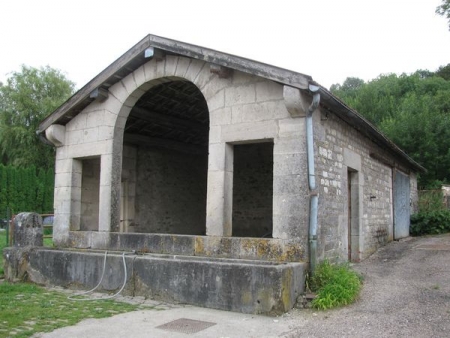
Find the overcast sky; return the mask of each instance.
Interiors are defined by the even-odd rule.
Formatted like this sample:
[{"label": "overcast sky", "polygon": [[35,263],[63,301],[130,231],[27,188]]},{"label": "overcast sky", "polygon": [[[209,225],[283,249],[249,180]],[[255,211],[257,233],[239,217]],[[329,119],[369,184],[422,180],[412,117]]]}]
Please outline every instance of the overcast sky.
[{"label": "overcast sky", "polygon": [[450,63],[450,35],[445,18],[435,15],[435,9],[442,0],[290,0],[266,1],[226,0],[222,1],[206,0],[144,0],[110,1],[96,0],[59,1],[45,0],[0,0],[0,81],[4,82],[11,71],[20,69],[21,64],[37,67],[48,65],[59,69],[80,88],[149,33],[206,47],[260,61],[310,75],[318,82],[328,88],[332,83],[341,83],[349,76],[370,80],[382,73],[411,73],[418,69],[436,70],[439,66]]}]

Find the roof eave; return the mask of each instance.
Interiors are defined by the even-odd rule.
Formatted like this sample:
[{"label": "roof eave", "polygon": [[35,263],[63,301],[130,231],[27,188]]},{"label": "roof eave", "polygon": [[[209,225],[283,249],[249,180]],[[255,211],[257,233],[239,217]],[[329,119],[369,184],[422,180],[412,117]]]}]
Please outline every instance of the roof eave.
[{"label": "roof eave", "polygon": [[93,101],[89,95],[98,88],[111,86],[114,82],[120,81],[122,74],[134,71],[138,67],[148,61],[144,55],[147,48],[152,47],[170,53],[201,60],[217,65],[244,72],[303,90],[308,90],[309,84],[313,83],[319,85],[321,89],[322,101],[330,106],[335,114],[345,116],[353,122],[356,128],[362,130],[373,139],[377,140],[381,144],[387,146],[393,153],[397,154],[405,161],[419,172],[426,172],[426,169],[412,159],[385,136],[375,127],[357,112],[349,107],[325,88],[314,82],[310,76],[241,57],[194,45],[153,35],[147,35],[78,91],[57,109],[40,123],[37,133],[42,134],[51,125],[73,117],[83,107]]},{"label": "roof eave", "polygon": [[139,64],[147,62],[143,54],[147,48],[152,47],[168,52],[187,57],[193,58],[258,76],[284,84],[301,89],[307,89],[309,84],[313,80],[310,76],[241,57],[198,46],[153,35],[148,35],[126,52],[109,66],[72,96],[56,110],[41,122],[37,131],[38,134],[42,133],[52,124],[56,123],[66,115],[70,115],[70,112],[84,101],[88,99],[91,92],[103,85],[116,74],[133,61],[139,59]]}]

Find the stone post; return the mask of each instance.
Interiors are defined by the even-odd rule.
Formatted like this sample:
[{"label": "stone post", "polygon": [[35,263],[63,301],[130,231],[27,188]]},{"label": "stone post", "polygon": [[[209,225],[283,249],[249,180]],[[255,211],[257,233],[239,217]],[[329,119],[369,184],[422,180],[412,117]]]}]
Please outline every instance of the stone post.
[{"label": "stone post", "polygon": [[17,215],[14,220],[14,230],[13,234],[14,238],[14,246],[18,247],[33,246],[43,246],[43,234],[42,219],[40,215],[36,213],[29,212],[25,212]]}]

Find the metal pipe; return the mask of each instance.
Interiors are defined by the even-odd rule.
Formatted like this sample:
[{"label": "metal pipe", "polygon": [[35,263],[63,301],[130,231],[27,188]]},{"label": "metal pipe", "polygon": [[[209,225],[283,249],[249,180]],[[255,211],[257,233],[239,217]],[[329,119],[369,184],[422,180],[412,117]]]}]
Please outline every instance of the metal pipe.
[{"label": "metal pipe", "polygon": [[313,275],[315,270],[317,258],[317,234],[318,212],[318,194],[315,176],[314,153],[313,122],[313,114],[319,105],[320,99],[319,86],[310,84],[309,89],[313,94],[313,100],[310,106],[309,106],[306,118],[306,131],[307,153],[308,178],[309,186],[310,205],[309,218],[309,258],[311,275]]}]

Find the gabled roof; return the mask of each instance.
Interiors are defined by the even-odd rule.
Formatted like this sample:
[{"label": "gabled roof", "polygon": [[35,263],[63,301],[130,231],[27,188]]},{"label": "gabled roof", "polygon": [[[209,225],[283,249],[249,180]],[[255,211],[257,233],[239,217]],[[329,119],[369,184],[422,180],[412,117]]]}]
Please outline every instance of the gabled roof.
[{"label": "gabled roof", "polygon": [[86,107],[95,100],[89,96],[96,90],[106,90],[114,84],[150,60],[145,55],[145,51],[151,47],[163,51],[167,54],[178,55],[201,60],[217,65],[265,78],[276,82],[303,90],[308,92],[309,84],[314,84],[320,86],[321,100],[320,105],[336,115],[380,146],[388,149],[416,170],[422,172],[427,171],[385,136],[361,115],[349,107],[325,88],[314,82],[311,76],[306,75],[256,61],[202,47],[153,35],[148,35],[120,57],[83,87],[40,123],[37,133],[42,134],[52,124],[66,124]]}]

